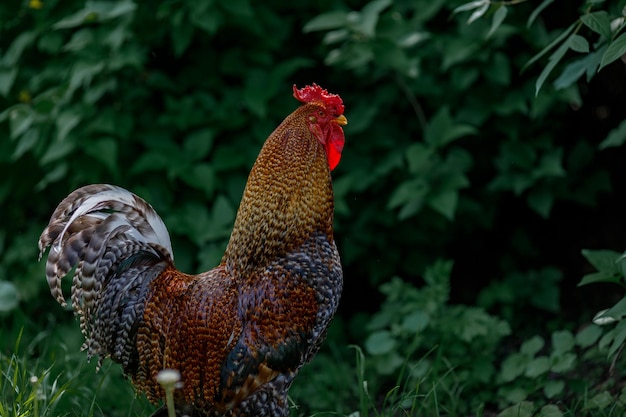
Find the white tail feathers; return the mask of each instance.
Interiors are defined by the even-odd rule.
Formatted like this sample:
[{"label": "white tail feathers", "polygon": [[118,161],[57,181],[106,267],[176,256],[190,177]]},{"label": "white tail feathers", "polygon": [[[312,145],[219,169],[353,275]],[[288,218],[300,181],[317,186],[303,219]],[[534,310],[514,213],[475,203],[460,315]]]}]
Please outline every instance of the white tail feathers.
[{"label": "white tail feathers", "polygon": [[[66,304],[61,285],[61,279],[75,267],[71,296],[73,309],[80,317],[81,328],[87,339],[86,346],[91,354],[112,353],[111,349],[123,349],[98,327],[98,322],[111,314],[106,311],[98,311],[98,300],[106,296],[106,286],[121,287],[146,288],[146,282],[154,278],[154,274],[147,272],[146,261],[141,268],[125,266],[121,273],[120,266],[125,261],[144,254],[153,257],[155,263],[173,263],[173,257],[170,239],[165,225],[153,208],[141,198],[120,187],[102,184],[84,186],[73,192],[61,202],[53,214],[39,241],[40,260],[46,248],[50,247],[46,267],[46,277],[52,294],[61,305]],[[122,323],[131,317],[117,317],[118,324],[127,327],[129,323]],[[125,306],[107,306],[107,310],[112,309]],[[105,351],[102,344],[106,345]]]}]

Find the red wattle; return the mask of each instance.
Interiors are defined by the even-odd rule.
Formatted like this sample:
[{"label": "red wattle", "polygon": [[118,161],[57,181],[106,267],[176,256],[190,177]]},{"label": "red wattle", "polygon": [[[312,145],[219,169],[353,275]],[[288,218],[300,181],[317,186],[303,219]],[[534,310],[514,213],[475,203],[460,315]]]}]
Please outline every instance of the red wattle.
[{"label": "red wattle", "polygon": [[330,170],[332,170],[336,167],[340,160],[345,141],[343,130],[339,125],[333,124],[331,126],[331,132],[329,136],[328,140],[326,144],[326,152]]}]

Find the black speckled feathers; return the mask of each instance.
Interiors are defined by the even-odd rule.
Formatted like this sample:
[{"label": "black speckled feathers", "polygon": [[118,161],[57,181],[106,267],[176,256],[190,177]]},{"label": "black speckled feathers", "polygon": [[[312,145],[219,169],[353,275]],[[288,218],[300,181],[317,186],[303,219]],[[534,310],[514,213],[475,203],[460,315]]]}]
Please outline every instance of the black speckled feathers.
[{"label": "black speckled feathers", "polygon": [[[196,275],[185,274],[175,268],[169,235],[163,222],[149,204],[139,197],[119,187],[104,184],[86,186],[73,192],[58,205],[39,241],[40,256],[50,247],[46,267],[46,276],[53,296],[65,306],[60,280],[74,269],[71,297],[72,306],[79,319],[89,356],[109,357],[121,364],[137,389],[156,403],[165,395],[155,379],[159,371],[168,368],[179,370],[183,387],[175,392],[176,409],[180,415],[281,417],[288,415],[287,393],[299,369],[316,354],[325,336],[326,329],[338,306],[342,285],[342,270],[333,235],[333,216],[334,204],[330,170],[338,161],[343,142],[341,126],[346,123],[340,98],[314,85],[296,91],[296,97],[305,103],[288,116],[268,138],[250,174],[227,249],[220,264],[212,270]],[[328,148],[333,150],[332,162],[327,156]]]}]

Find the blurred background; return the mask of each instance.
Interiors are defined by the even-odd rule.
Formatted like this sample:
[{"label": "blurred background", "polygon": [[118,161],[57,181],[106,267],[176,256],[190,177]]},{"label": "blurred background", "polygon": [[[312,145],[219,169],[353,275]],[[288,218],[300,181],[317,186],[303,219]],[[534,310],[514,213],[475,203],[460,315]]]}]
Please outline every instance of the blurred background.
[{"label": "blurred background", "polygon": [[[344,266],[345,285],[341,307],[322,352],[300,375],[292,390],[293,414],[334,413],[341,415],[619,415],[626,400],[619,362],[626,331],[620,322],[603,329],[591,323],[595,313],[619,303],[624,294],[620,254],[626,246],[626,200],[623,196],[626,125],[626,75],[623,1],[477,1],[411,0],[264,2],[246,0],[150,1],[14,0],[0,4],[0,356],[1,362],[0,415],[14,415],[16,405],[40,415],[139,415],[152,409],[108,361],[98,374],[78,350],[82,342],[77,322],[50,297],[36,242],[55,207],[71,190],[91,182],[122,185],[150,202],[168,225],[178,268],[194,274],[217,265],[228,239],[247,175],[265,138],[296,105],[291,86],[317,83],[343,97],[349,122],[342,162],[333,172],[336,202],[335,232]],[[578,288],[582,277],[599,270],[587,280],[610,281]]]}]

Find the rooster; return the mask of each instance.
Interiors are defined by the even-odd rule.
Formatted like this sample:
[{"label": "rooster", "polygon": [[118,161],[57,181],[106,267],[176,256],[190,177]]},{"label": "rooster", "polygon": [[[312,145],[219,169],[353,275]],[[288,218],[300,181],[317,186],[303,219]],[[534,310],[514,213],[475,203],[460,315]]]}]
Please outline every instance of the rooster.
[{"label": "rooster", "polygon": [[157,403],[165,396],[155,377],[163,368],[179,370],[182,383],[173,395],[177,414],[204,416],[288,416],[287,393],[299,369],[317,353],[339,302],[343,280],[340,260],[333,235],[334,200],[330,171],[338,164],[344,143],[343,125],[347,123],[341,98],[315,84],[299,89],[293,87],[295,98],[303,103],[281,123],[267,139],[249,175],[228,245],[218,267],[195,276],[176,270],[168,230],[159,216],[145,200],[122,188],[107,184],[88,185],[74,191],[59,204],[39,240],[40,258],[49,246],[45,273],[52,294],[61,305],[66,305],[60,282],[75,267],[70,301],[79,320],[88,356],[108,357],[121,365],[137,390],[145,393],[150,402]]}]

